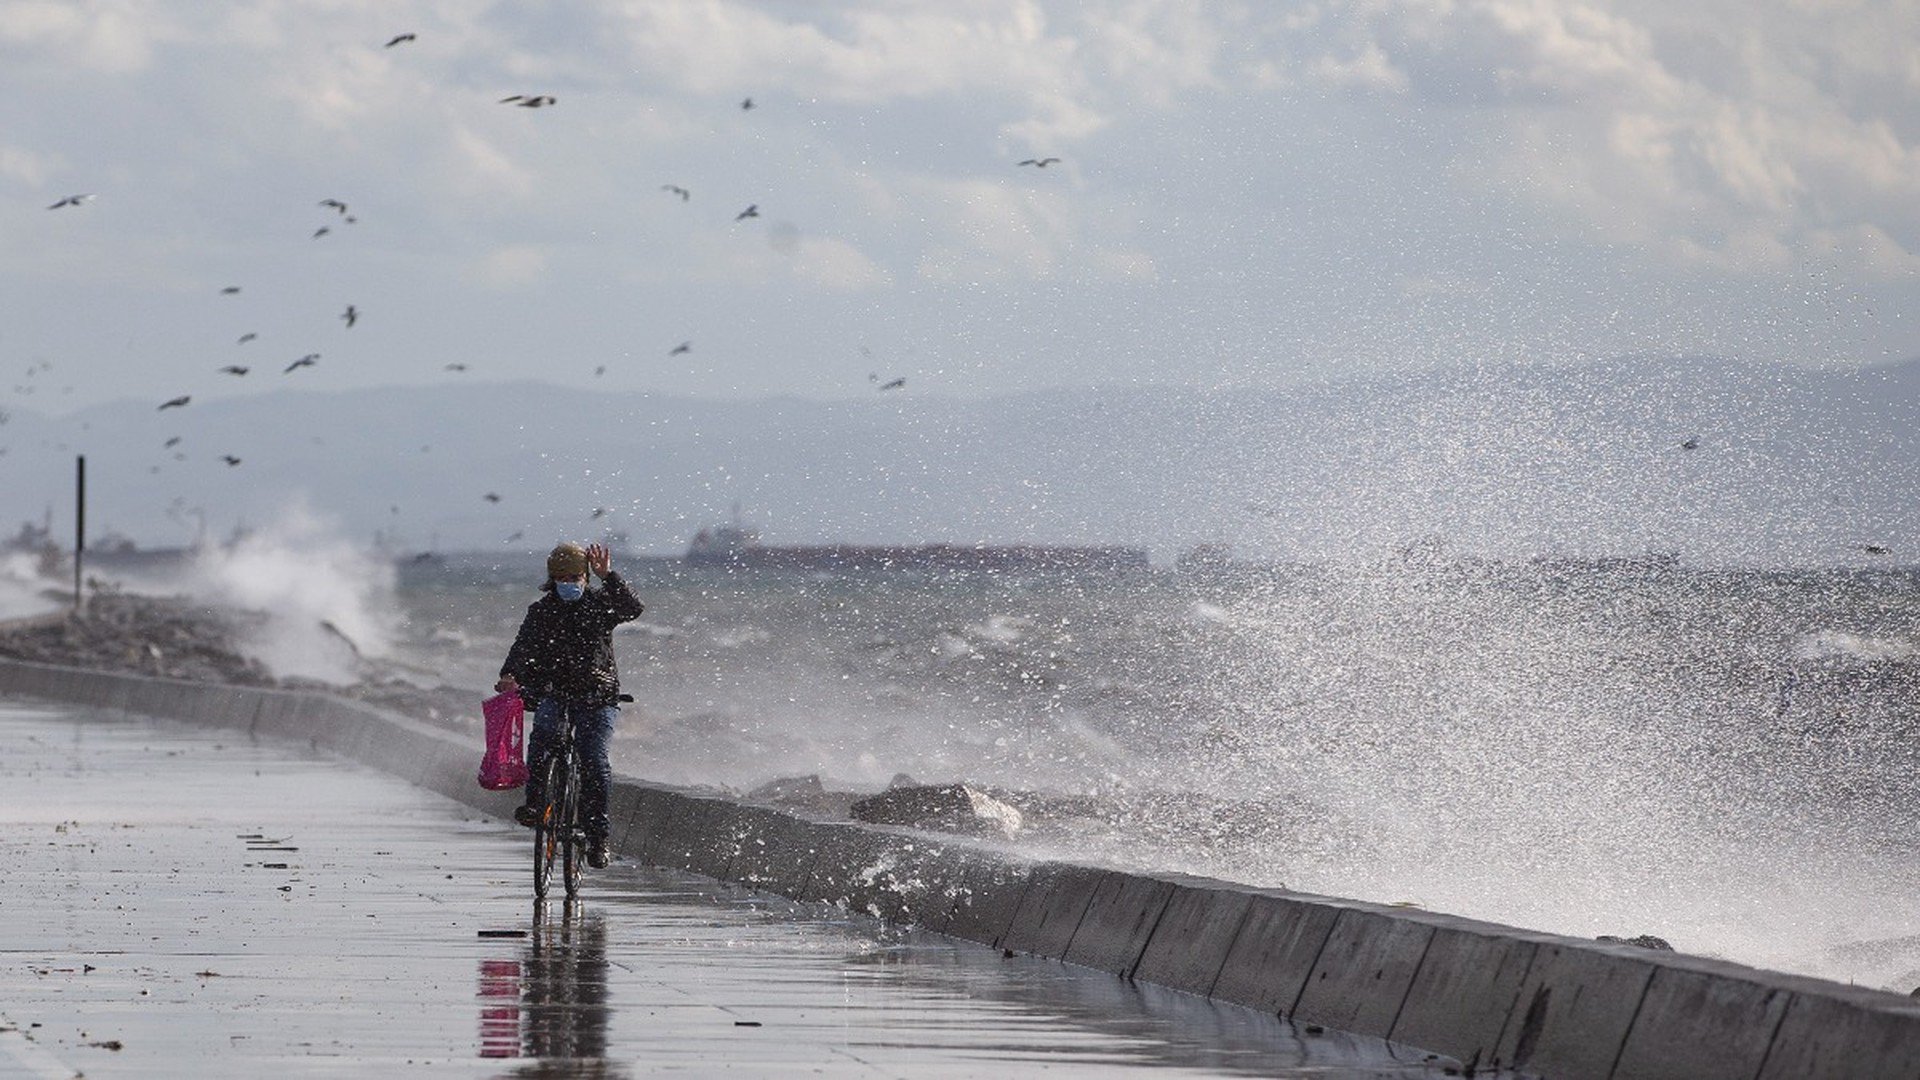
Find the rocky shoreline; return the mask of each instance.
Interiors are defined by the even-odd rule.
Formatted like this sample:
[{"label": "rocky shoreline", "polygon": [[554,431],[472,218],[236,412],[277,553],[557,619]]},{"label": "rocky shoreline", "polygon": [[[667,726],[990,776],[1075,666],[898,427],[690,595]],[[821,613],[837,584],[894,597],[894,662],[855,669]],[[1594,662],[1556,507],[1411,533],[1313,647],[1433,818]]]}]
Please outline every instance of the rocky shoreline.
[{"label": "rocky shoreline", "polygon": [[242,653],[236,642],[266,625],[267,614],[208,607],[180,598],[101,590],[93,594],[81,611],[63,611],[0,623],[0,657],[27,661],[182,680],[295,690],[315,690],[360,700],[458,731],[478,730],[474,694],[451,687],[423,687],[381,672],[377,661],[364,660],[361,680],[347,686],[301,678],[277,678],[259,661]]}]

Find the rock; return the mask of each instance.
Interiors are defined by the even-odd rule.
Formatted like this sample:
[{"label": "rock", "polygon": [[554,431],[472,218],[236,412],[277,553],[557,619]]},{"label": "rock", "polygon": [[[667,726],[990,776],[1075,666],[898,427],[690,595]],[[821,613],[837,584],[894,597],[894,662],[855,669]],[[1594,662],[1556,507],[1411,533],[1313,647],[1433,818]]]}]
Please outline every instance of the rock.
[{"label": "rock", "polygon": [[831,819],[844,820],[848,817],[849,807],[860,796],[854,792],[829,788],[816,773],[804,776],[778,778],[763,784],[747,793],[745,798],[752,801]]},{"label": "rock", "polygon": [[1626,938],[1610,935],[1599,935],[1596,940],[1605,943],[1622,944],[1657,951],[1675,951],[1672,945],[1662,938],[1651,935],[1642,935],[1630,938]]},{"label": "rock", "polygon": [[819,774],[810,774],[806,776],[777,778],[755,788],[746,794],[747,799],[780,803],[800,801],[811,801],[823,794],[824,788]]},{"label": "rock", "polygon": [[897,787],[853,803],[849,814],[854,820],[876,824],[889,824],[978,835],[997,835],[1011,839],[1022,826],[1022,814],[1012,806],[965,784]]}]

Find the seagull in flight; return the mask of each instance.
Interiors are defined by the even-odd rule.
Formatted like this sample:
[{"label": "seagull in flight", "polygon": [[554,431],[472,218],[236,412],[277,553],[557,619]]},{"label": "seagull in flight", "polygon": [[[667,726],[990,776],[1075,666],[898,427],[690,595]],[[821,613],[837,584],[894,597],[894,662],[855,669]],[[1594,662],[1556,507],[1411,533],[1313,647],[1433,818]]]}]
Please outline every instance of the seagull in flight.
[{"label": "seagull in flight", "polygon": [[46,208],[50,210],[55,210],[65,207],[77,207],[96,197],[92,194],[76,194],[65,196]]},{"label": "seagull in flight", "polygon": [[256,339],[259,335],[254,332],[249,332],[244,334],[238,339],[237,344],[245,344]]},{"label": "seagull in flight", "polygon": [[291,363],[282,373],[287,374],[301,368],[315,366],[321,354],[307,354]]},{"label": "seagull in flight", "polygon": [[230,454],[222,455],[222,459],[228,467],[234,467],[242,464],[242,459]]},{"label": "seagull in flight", "polygon": [[1679,444],[1679,448],[1685,451],[1690,451],[1698,449],[1701,444],[1698,437],[1690,437]]},{"label": "seagull in flight", "polygon": [[220,291],[222,295],[235,295],[241,292],[241,286],[230,285],[222,288]]},{"label": "seagull in flight", "polygon": [[403,43],[416,41],[417,36],[414,32],[399,33],[393,37],[385,44],[384,48],[391,48]]},{"label": "seagull in flight", "polygon": [[745,97],[740,105],[741,111],[749,111],[757,107],[751,97]]},{"label": "seagull in flight", "polygon": [[903,377],[899,377],[882,384],[878,388],[880,392],[884,392],[892,390],[904,388],[907,380]]},{"label": "seagull in flight", "polygon": [[245,376],[250,370],[247,366],[229,365],[219,369],[220,373],[230,374],[236,376]]},{"label": "seagull in flight", "polygon": [[501,496],[496,493],[488,492],[482,497],[490,503],[497,504],[501,501]]},{"label": "seagull in flight", "polygon": [[686,341],[670,350],[669,357],[691,353],[691,341]]},{"label": "seagull in flight", "polygon": [[173,436],[164,441],[163,448],[171,448],[177,445],[182,441],[182,437],[178,436]]},{"label": "seagull in flight", "polygon": [[340,317],[346,322],[348,329],[353,327],[357,321],[358,315],[357,308],[350,303]]},{"label": "seagull in flight", "polygon": [[674,194],[681,198],[683,202],[690,200],[690,191],[687,189],[678,185],[670,184],[661,185],[661,190]]},{"label": "seagull in flight", "polygon": [[330,198],[319,201],[318,205],[322,207],[334,209],[338,213],[343,216],[347,214],[348,208],[347,204],[337,199]]},{"label": "seagull in flight", "polygon": [[1892,553],[1891,548],[1883,545],[1875,544],[1863,544],[1860,549],[1866,554],[1880,556],[1890,555]]},{"label": "seagull in flight", "polygon": [[191,399],[190,395],[183,395],[170,399],[158,406],[158,411],[163,411],[170,408],[176,408],[183,407],[189,404]]},{"label": "seagull in flight", "polygon": [[455,372],[463,372],[468,370],[468,365],[464,363],[456,362],[445,364],[444,370]]},{"label": "seagull in flight", "polygon": [[755,218],[760,216],[759,212],[757,208],[757,204],[751,204],[737,215],[734,220],[737,222],[749,218]]},{"label": "seagull in flight", "polygon": [[1041,158],[1031,158],[1023,160],[1017,163],[1017,166],[1031,166],[1043,169],[1050,165],[1062,162],[1059,157],[1050,156]]},{"label": "seagull in flight", "polygon": [[513,104],[527,108],[536,108],[556,104],[557,99],[550,95],[534,95],[516,94],[502,99],[497,103],[504,104]]},{"label": "seagull in flight", "polygon": [[330,228],[326,226],[322,226],[313,233],[311,238],[316,239],[320,238],[330,233]]}]

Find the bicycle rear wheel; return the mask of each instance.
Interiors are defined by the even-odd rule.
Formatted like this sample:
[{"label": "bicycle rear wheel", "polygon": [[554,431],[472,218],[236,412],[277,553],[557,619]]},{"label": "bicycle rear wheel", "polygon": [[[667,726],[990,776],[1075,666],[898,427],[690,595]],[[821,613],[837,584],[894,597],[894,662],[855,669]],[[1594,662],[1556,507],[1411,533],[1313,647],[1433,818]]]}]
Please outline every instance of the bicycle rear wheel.
[{"label": "bicycle rear wheel", "polygon": [[540,818],[534,829],[534,890],[537,901],[546,897],[558,850],[562,842],[562,827],[556,795],[560,795],[561,773],[556,760],[550,759],[545,766],[542,788],[544,799],[540,808]]},{"label": "bicycle rear wheel", "polygon": [[563,853],[565,891],[568,898],[573,898],[578,892],[585,855],[584,847],[585,837],[579,809],[580,791],[579,763],[577,759],[570,756],[565,773],[566,779],[564,795],[560,802],[561,809],[558,815],[564,836]]}]

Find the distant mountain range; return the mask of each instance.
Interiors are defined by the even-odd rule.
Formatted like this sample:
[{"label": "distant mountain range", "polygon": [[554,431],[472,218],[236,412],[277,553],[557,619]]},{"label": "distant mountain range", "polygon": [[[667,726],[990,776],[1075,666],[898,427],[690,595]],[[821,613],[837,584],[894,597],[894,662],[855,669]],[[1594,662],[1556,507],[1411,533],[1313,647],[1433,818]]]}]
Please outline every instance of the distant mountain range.
[{"label": "distant mountain range", "polygon": [[1666,551],[1698,563],[1920,561],[1920,361],[1859,372],[1756,368],[1710,359],[1648,358],[1564,367],[1514,367],[1202,389],[1155,385],[1048,391],[981,400],[936,399],[901,391],[855,400],[710,401],[520,383],[316,393],[285,391],[159,410],[149,401],[105,405],[54,418],[16,407],[0,432],[0,521],[38,520],[52,506],[56,536],[70,537],[73,454],[88,455],[91,535],[114,529],[145,545],[187,542],[204,525],[216,538],[239,524],[267,527],[301,503],[357,540],[381,533],[395,549],[541,550],[557,538],[624,532],[634,550],[677,553],[697,528],[739,511],[770,543],[978,541],[1145,545],[1162,562],[1198,543],[1228,543],[1244,554],[1279,559],[1376,558],[1412,543],[1468,554],[1596,556]]}]

